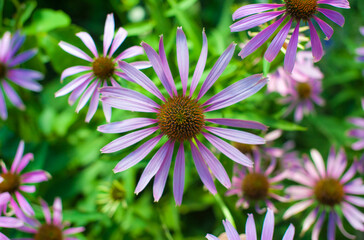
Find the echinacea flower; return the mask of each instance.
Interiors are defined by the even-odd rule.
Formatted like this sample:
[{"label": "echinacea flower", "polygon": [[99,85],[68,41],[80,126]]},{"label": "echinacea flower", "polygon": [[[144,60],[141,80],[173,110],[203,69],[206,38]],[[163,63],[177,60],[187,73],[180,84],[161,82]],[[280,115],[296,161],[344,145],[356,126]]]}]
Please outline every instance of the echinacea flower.
[{"label": "echinacea flower", "polygon": [[23,102],[12,86],[14,84],[32,91],[38,92],[42,90],[42,86],[37,82],[43,78],[43,74],[37,71],[16,67],[20,64],[25,62],[34,57],[37,52],[35,49],[28,50],[16,55],[18,51],[25,41],[25,36],[21,35],[17,32],[12,37],[10,32],[5,32],[3,36],[0,40],[0,83],[1,81],[0,90],[0,117],[4,120],[6,120],[8,116],[7,109],[3,92],[14,106],[15,106],[19,109],[24,110],[25,106]]},{"label": "echinacea flower", "polygon": [[33,185],[27,185],[46,181],[50,178],[50,174],[42,170],[37,170],[21,174],[21,172],[28,164],[33,158],[33,153],[28,153],[23,156],[24,148],[24,142],[20,141],[15,157],[10,170],[7,169],[4,162],[1,161],[0,188],[0,211],[5,214],[7,209],[8,204],[12,199],[16,200],[27,215],[34,215],[34,211],[26,199],[21,192],[32,193],[36,191],[36,187]]},{"label": "echinacea flower", "polygon": [[[106,19],[103,40],[103,52],[99,54],[92,38],[87,32],[80,32],[76,34],[91,52],[94,55],[91,57],[79,48],[62,41],[58,44],[62,49],[70,54],[87,61],[90,64],[86,66],[75,66],[65,69],[61,76],[61,83],[66,77],[81,74],[57,92],[54,96],[59,97],[72,92],[68,100],[69,104],[73,105],[78,98],[81,97],[76,108],[77,113],[82,109],[91,98],[90,105],[86,117],[86,122],[90,121],[94,115],[98,107],[100,94],[99,89],[102,86],[107,86],[111,84],[113,86],[119,86],[115,79],[118,77],[127,78],[118,66],[116,61],[124,60],[128,58],[143,54],[143,49],[139,46],[133,46],[125,50],[115,57],[113,56],[125,39],[128,33],[124,28],[120,27],[117,31],[114,38],[115,24],[113,14],[108,14]],[[111,107],[107,104],[103,103],[103,111],[107,122],[110,122],[111,116]],[[144,61],[130,63],[139,69],[150,67],[150,64]]]},{"label": "echinacea flower", "polygon": [[97,196],[97,203],[101,205],[102,205],[101,210],[102,212],[106,213],[111,217],[114,215],[118,208],[122,206],[124,208],[128,207],[127,206],[126,197],[126,192],[121,182],[117,180],[115,180],[111,183],[106,183],[99,186],[100,193]]},{"label": "echinacea flower", "polygon": [[[268,208],[267,214],[266,214],[262,230],[261,240],[272,240],[275,226],[274,225],[274,211]],[[246,224],[245,230],[245,234],[246,240],[257,240],[256,226],[254,220],[253,214],[248,214],[248,218]],[[224,220],[223,223],[228,239],[229,240],[241,240],[240,236],[236,230],[228,220]],[[283,237],[282,240],[293,240],[295,231],[294,225],[290,224]],[[220,240],[220,239],[210,234],[207,234],[206,237],[209,240]]]},{"label": "echinacea flower", "polygon": [[261,162],[262,162],[261,155],[258,149],[254,149],[252,153],[254,161],[254,166],[250,168],[243,167],[243,170],[237,166],[234,167],[234,173],[237,175],[232,177],[232,185],[231,189],[226,192],[226,196],[237,195],[239,199],[236,204],[237,207],[241,206],[246,209],[253,203],[257,212],[261,214],[266,210],[260,208],[259,203],[263,201],[267,207],[277,211],[274,205],[271,200],[271,197],[279,201],[286,201],[287,199],[277,194],[277,190],[278,191],[284,187],[278,183],[286,178],[286,173],[285,171],[275,176],[270,176],[276,168],[277,159],[271,156],[269,166],[264,170],[262,169]]},{"label": "echinacea flower", "polygon": [[[23,222],[21,220],[11,217],[0,217],[0,227],[3,228],[16,228],[21,227],[23,226]],[[4,234],[0,232],[0,240],[10,240]]]},{"label": "echinacea flower", "polygon": [[[291,186],[286,189],[292,200],[300,200],[287,209],[283,217],[286,219],[310,207],[315,207],[303,221],[302,234],[304,233],[315,223],[312,233],[312,239],[315,240],[319,239],[319,235],[326,217],[328,214],[328,224],[327,239],[335,239],[335,225],[337,225],[346,238],[356,238],[345,231],[341,217],[343,215],[353,228],[364,232],[364,214],[353,205],[364,207],[364,198],[360,197],[364,195],[364,185],[361,178],[354,178],[357,171],[357,163],[353,163],[346,172],[347,160],[344,152],[342,149],[336,156],[334,148],[331,148],[328,158],[326,169],[323,158],[317,150],[311,150],[311,155],[313,163],[306,155],[304,159],[303,170],[290,175],[290,179],[302,185]],[[338,212],[339,208],[342,214]]]},{"label": "echinacea flower", "polygon": [[[360,128],[358,129],[351,129],[348,133],[349,136],[354,137],[359,139],[359,141],[355,142],[351,147],[352,149],[357,151],[363,149],[364,147],[364,118],[361,118],[357,117],[355,118],[349,118],[349,122]],[[361,100],[362,107],[364,110],[364,99]]]},{"label": "echinacea flower", "polygon": [[41,223],[34,217],[29,217],[23,214],[22,209],[21,210],[12,199],[11,206],[13,207],[15,214],[19,220],[23,221],[24,225],[25,226],[16,228],[20,231],[32,234],[32,236],[23,239],[32,240],[77,240],[78,238],[69,235],[72,235],[83,232],[86,229],[83,227],[78,227],[68,228],[69,223],[63,221],[62,206],[62,202],[60,198],[55,198],[52,209],[50,209],[48,205],[45,201],[41,200],[40,201],[45,221],[46,222]]},{"label": "echinacea flower", "polygon": [[249,43],[243,48],[239,54],[243,59],[256,50],[269,39],[273,39],[265,53],[265,59],[270,62],[273,61],[281,49],[292,26],[296,24],[293,34],[288,45],[284,62],[285,71],[292,72],[296,56],[300,24],[307,24],[308,22],[311,38],[312,54],[315,61],[320,61],[323,55],[323,49],[317,32],[313,23],[315,21],[329,40],[333,34],[333,28],[323,20],[318,17],[318,13],[322,14],[332,21],[341,26],[344,25],[345,19],[341,14],[333,10],[324,8],[325,4],[340,8],[350,8],[348,0],[284,0],[283,4],[252,4],[241,7],[234,12],[233,16],[233,20],[242,19],[230,26],[232,32],[238,32],[253,28],[274,19],[280,18],[249,41]]},{"label": "echinacea flower", "polygon": [[178,148],[174,170],[173,184],[174,196],[177,204],[181,204],[183,195],[185,166],[185,142],[190,145],[194,163],[202,181],[209,191],[215,194],[216,190],[209,168],[214,176],[228,189],[232,184],[222,164],[198,138],[203,136],[217,149],[234,161],[245,166],[252,166],[252,161],[234,147],[218,137],[247,144],[264,144],[264,139],[250,133],[234,129],[228,129],[206,125],[210,123],[238,128],[248,128],[265,130],[266,126],[257,122],[234,119],[215,118],[211,119],[207,117],[206,113],[224,108],[243,100],[257,92],[266,84],[267,80],[261,74],[252,76],[239,81],[226,88],[203,103],[202,98],[220,76],[232,58],[236,44],[231,44],[219,58],[205,80],[196,98],[192,97],[204,70],[207,56],[207,38],[203,31],[203,47],[192,80],[188,97],[187,92],[189,69],[189,56],[186,38],[182,28],[178,28],[176,41],[177,47],[177,61],[182,84],[182,93],[178,93],[165,54],[162,35],[159,43],[159,55],[147,44],[143,42],[142,45],[156,73],[167,91],[168,97],[164,96],[152,81],[143,73],[128,63],[120,61],[119,65],[126,75],[160,100],[160,104],[138,92],[120,87],[105,87],[101,89],[103,102],[117,108],[130,111],[151,113],[152,118],[136,118],[99,126],[98,131],[106,133],[122,133],[143,128],[125,135],[113,141],[100,150],[104,153],[112,153],[129,147],[155,133],[159,134],[146,142],[119,162],[114,169],[115,173],[123,171],[135,165],[148,155],[162,138],[164,136],[169,139],[160,148],[147,165],[134,192],[138,193],[144,189],[151,179],[155,176],[153,190],[155,202],[159,200],[163,192],[171,163],[175,144]]}]

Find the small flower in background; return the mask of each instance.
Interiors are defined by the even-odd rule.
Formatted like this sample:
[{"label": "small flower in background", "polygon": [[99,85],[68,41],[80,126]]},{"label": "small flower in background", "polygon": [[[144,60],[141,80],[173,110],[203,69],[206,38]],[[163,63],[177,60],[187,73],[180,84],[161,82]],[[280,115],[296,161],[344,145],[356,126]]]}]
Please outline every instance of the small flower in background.
[{"label": "small flower in background", "polygon": [[111,218],[112,217],[120,206],[124,208],[128,207],[127,206],[126,197],[126,192],[122,184],[122,183],[117,180],[114,180],[111,184],[108,182],[104,184],[99,186],[100,193],[97,196],[97,203],[102,206],[101,211],[108,214]]},{"label": "small flower in background", "polygon": [[287,172],[283,172],[275,176],[271,177],[270,176],[276,168],[277,159],[271,156],[269,166],[263,171],[261,164],[262,160],[258,149],[254,149],[252,153],[254,161],[254,167],[248,168],[243,167],[243,169],[239,168],[236,164],[234,167],[234,171],[235,175],[232,179],[232,185],[231,189],[226,192],[226,196],[237,195],[239,199],[236,204],[237,207],[242,206],[245,210],[249,207],[251,203],[255,204],[255,209],[257,213],[262,214],[266,210],[260,208],[259,203],[263,201],[267,207],[277,211],[274,205],[271,201],[271,197],[279,201],[287,201],[287,198],[278,195],[277,192],[282,189],[283,189],[283,185],[277,184],[283,180],[287,177]]},{"label": "small flower in background", "polygon": [[83,232],[86,228],[82,227],[66,228],[70,224],[63,221],[62,206],[62,202],[60,198],[55,198],[54,203],[52,208],[50,209],[48,205],[44,200],[40,200],[43,213],[45,220],[43,224],[33,217],[28,217],[22,213],[22,209],[19,208],[16,203],[12,199],[11,205],[13,208],[18,219],[24,222],[24,226],[17,228],[20,231],[32,234],[32,237],[24,238],[30,240],[68,240],[77,240],[78,238],[69,235],[72,235]]},{"label": "small flower in background", "polygon": [[[349,118],[349,122],[360,128],[358,129],[353,129],[348,132],[348,135],[359,139],[360,140],[356,142],[351,146],[353,150],[357,151],[363,149],[364,149],[364,118]],[[364,99],[361,100],[362,107],[364,110]]]},{"label": "small flower in background", "polygon": [[[358,48],[356,51],[356,53],[360,56],[358,56],[357,60],[361,62],[364,62],[364,47],[360,47],[362,48]],[[359,29],[361,34],[364,36],[364,27],[362,27]],[[363,71],[363,76],[364,74],[364,69]]]},{"label": "small flower in background", "polygon": [[[18,228],[23,226],[23,222],[21,220],[11,217],[0,217],[0,227],[3,228]],[[0,239],[3,240],[10,240],[4,234],[0,232]]]},{"label": "small flower in background", "polygon": [[[228,240],[238,240],[242,239],[251,240],[257,240],[256,226],[254,220],[253,214],[248,214],[248,218],[246,223],[245,232],[245,238],[240,236],[236,230],[231,224],[228,220],[223,221],[224,226]],[[261,240],[272,240],[274,231],[274,211],[268,208],[267,214],[266,214],[262,230]],[[294,237],[295,228],[291,223],[283,236],[282,240],[292,240]],[[220,239],[210,234],[207,234],[206,237],[209,240],[220,240]]]},{"label": "small flower in background", "polygon": [[32,91],[38,92],[42,90],[42,86],[37,82],[43,79],[43,74],[37,71],[31,70],[29,69],[17,68],[18,65],[27,61],[36,55],[37,50],[31,49],[16,55],[18,51],[25,41],[25,36],[20,35],[19,32],[15,33],[12,37],[10,32],[5,32],[3,36],[0,40],[0,79],[1,83],[0,90],[0,117],[4,120],[6,120],[8,116],[6,104],[3,92],[14,106],[15,106],[19,109],[24,110],[25,106],[23,102],[11,85],[14,84]]},{"label": "small flower in background", "polygon": [[7,210],[8,203],[13,199],[16,199],[20,206],[27,215],[34,215],[34,211],[30,205],[21,192],[33,193],[36,191],[36,187],[33,185],[27,185],[47,181],[50,177],[49,173],[42,170],[37,170],[21,174],[21,172],[28,164],[33,158],[33,153],[28,153],[23,156],[24,148],[24,142],[20,141],[14,160],[9,172],[7,168],[6,169],[5,163],[1,161],[0,188],[0,211],[5,214]]},{"label": "small flower in background", "polygon": [[341,217],[343,215],[353,228],[364,232],[364,214],[353,205],[364,207],[364,198],[360,197],[364,195],[364,186],[361,177],[353,179],[357,171],[357,163],[353,163],[346,172],[347,160],[344,152],[342,149],[336,156],[334,148],[331,148],[328,158],[326,170],[325,164],[319,152],[315,150],[311,150],[311,155],[313,162],[306,156],[304,158],[303,171],[290,175],[290,179],[300,184],[299,186],[291,186],[286,189],[292,200],[299,200],[299,202],[288,208],[282,218],[286,219],[312,206],[315,207],[308,215],[303,222],[302,235],[315,223],[312,233],[312,239],[315,240],[319,239],[319,234],[327,214],[329,215],[328,220],[328,239],[335,239],[335,225],[337,225],[341,232],[348,238],[352,239],[356,237],[351,235],[344,229]]},{"label": "small flower in background", "polygon": [[207,57],[207,38],[203,31],[203,44],[201,54],[194,73],[188,97],[186,93],[188,84],[189,64],[189,56],[186,37],[181,27],[177,29],[177,61],[182,84],[182,94],[178,94],[164,51],[163,36],[160,38],[159,55],[147,43],[141,43],[155,71],[169,95],[166,99],[151,80],[143,73],[128,63],[120,61],[119,65],[126,75],[162,101],[161,105],[142,94],[125,88],[105,87],[101,89],[102,97],[102,102],[123,110],[153,113],[153,118],[136,118],[99,126],[98,131],[105,133],[122,133],[152,125],[158,125],[136,131],[125,135],[113,141],[100,150],[104,153],[111,153],[127,148],[151,135],[159,130],[160,134],[146,142],[119,162],[114,169],[115,173],[123,171],[135,165],[148,155],[164,135],[169,140],[163,144],[147,165],[137,185],[135,192],[140,193],[155,175],[153,193],[155,201],[159,200],[163,192],[170,167],[175,144],[179,145],[174,169],[173,184],[174,195],[177,205],[181,204],[183,195],[185,171],[185,152],[184,141],[190,145],[194,162],[202,182],[213,195],[217,192],[209,168],[214,176],[228,189],[231,185],[230,179],[221,163],[205,145],[198,140],[197,136],[203,136],[216,148],[235,162],[247,166],[252,166],[252,161],[234,147],[218,137],[246,144],[264,144],[264,139],[253,134],[238,130],[207,126],[207,122],[215,124],[239,128],[246,128],[266,130],[266,126],[256,122],[224,118],[207,119],[206,113],[227,107],[241,101],[259,91],[266,84],[267,79],[258,74],[239,81],[226,88],[205,102],[200,100],[220,76],[232,58],[235,48],[235,44],[231,44],[217,61],[205,80],[196,98],[192,97],[204,70]]},{"label": "small flower in background", "polygon": [[[81,32],[76,34],[91,52],[94,56],[94,59],[78,48],[65,42],[61,41],[59,45],[63,50],[77,57],[85,60],[91,64],[88,66],[75,66],[65,69],[61,76],[61,83],[67,77],[82,73],[82,75],[77,77],[61,89],[55,93],[56,98],[72,92],[68,101],[72,106],[78,98],[81,97],[76,109],[77,113],[82,109],[91,98],[89,109],[86,118],[86,122],[90,121],[94,115],[97,109],[99,103],[100,87],[111,85],[119,88],[119,84],[114,80],[117,76],[125,79],[130,80],[121,70],[117,65],[117,61],[124,60],[144,53],[143,49],[139,46],[134,46],[127,49],[114,58],[113,55],[116,52],[127,36],[127,32],[124,28],[120,27],[117,31],[114,38],[115,26],[113,14],[108,14],[106,19],[104,32],[103,47],[103,53],[99,55],[95,44],[91,36],[86,32]],[[110,123],[111,115],[111,106],[103,102],[103,109],[106,120]],[[150,63],[143,61],[130,63],[138,69],[150,67]]]},{"label": "small flower in background", "polygon": [[[318,13],[321,13],[332,21],[341,26],[344,25],[345,19],[341,14],[333,10],[323,8],[321,4],[325,4],[340,8],[350,8],[348,0],[339,0],[335,1],[327,0],[309,0],[305,1],[299,0],[285,0],[283,4],[252,4],[244,6],[235,11],[233,15],[233,20],[242,19],[230,26],[232,32],[241,32],[258,26],[281,16],[280,18],[249,41],[249,43],[243,48],[239,54],[243,59],[252,53],[274,35],[273,39],[265,53],[265,59],[270,62],[274,60],[284,44],[293,22],[296,22],[296,26],[288,45],[284,63],[285,71],[292,72],[295,62],[299,33],[300,23],[308,23],[311,37],[312,52],[315,62],[320,61],[323,55],[323,49],[317,32],[313,24],[314,19],[329,40],[333,34],[333,28],[317,16]],[[277,29],[279,29],[278,33],[274,36]]]}]

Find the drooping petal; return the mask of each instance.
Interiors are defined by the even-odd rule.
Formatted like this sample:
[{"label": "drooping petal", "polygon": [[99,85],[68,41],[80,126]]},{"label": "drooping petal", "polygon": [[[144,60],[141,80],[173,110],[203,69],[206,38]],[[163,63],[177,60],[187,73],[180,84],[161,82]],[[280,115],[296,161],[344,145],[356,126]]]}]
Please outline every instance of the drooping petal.
[{"label": "drooping petal", "polygon": [[75,66],[68,68],[63,71],[61,75],[61,84],[66,77],[86,71],[91,71],[92,69],[92,67],[88,66]]},{"label": "drooping petal", "polygon": [[324,211],[323,211],[315,225],[312,232],[312,240],[318,240],[319,238],[319,234],[322,228],[322,225],[325,219],[326,212]]},{"label": "drooping petal", "polygon": [[112,43],[109,54],[109,56],[110,58],[119,47],[123,42],[127,36],[128,34],[126,30],[124,28],[120,27],[115,35],[115,37]]},{"label": "drooping petal", "polygon": [[89,107],[86,117],[85,121],[88,123],[92,118],[96,112],[99,102],[100,93],[98,89],[101,87],[101,80],[97,85],[95,90],[93,92]]},{"label": "drooping petal", "polygon": [[288,23],[278,32],[276,36],[270,44],[264,55],[265,59],[269,62],[272,62],[278,54],[286,40],[287,36],[292,24],[293,19],[290,19]]},{"label": "drooping petal", "polygon": [[344,23],[345,23],[345,19],[343,15],[336,11],[328,9],[320,8],[318,8],[317,11],[321,12],[323,14],[332,21],[339,25],[339,26],[343,27]]},{"label": "drooping petal", "polygon": [[177,30],[176,42],[177,54],[177,61],[180,75],[182,84],[183,94],[184,95],[186,95],[188,81],[189,67],[189,55],[186,36],[185,35],[182,29],[182,27],[178,27]]},{"label": "drooping petal", "polygon": [[265,139],[250,133],[233,129],[229,129],[214,127],[207,127],[206,125],[205,129],[210,132],[220,137],[233,141],[246,144],[263,144],[265,143]]},{"label": "drooping petal", "polygon": [[23,196],[24,195],[20,194],[17,190],[15,193],[15,195],[20,206],[22,210],[26,214],[29,216],[33,216],[34,215],[34,211],[28,202]]},{"label": "drooping petal", "polygon": [[217,124],[222,125],[233,127],[241,128],[256,129],[264,130],[264,131],[268,129],[268,127],[263,124],[259,123],[259,122],[243,120],[235,119],[220,118],[216,118],[214,119],[205,119],[205,121],[206,121]]},{"label": "drooping petal", "polygon": [[311,38],[312,53],[313,55],[315,63],[316,62],[320,61],[323,55],[323,50],[322,45],[316,30],[314,26],[310,20],[308,21],[309,25],[309,26]]},{"label": "drooping petal", "polygon": [[0,115],[3,120],[6,120],[8,116],[7,109],[5,102],[5,100],[3,96],[3,94],[0,88]]},{"label": "drooping petal", "polygon": [[285,12],[285,10],[281,10],[283,11],[278,11],[266,12],[258,14],[253,15],[245,18],[231,25],[230,28],[231,32],[239,32],[247,30],[255,27],[265,23],[273,19],[277,18],[277,17]]},{"label": "drooping petal", "polygon": [[208,50],[208,44],[206,35],[204,30],[203,28],[202,37],[203,35],[203,40],[201,52],[193,75],[192,80],[190,87],[190,96],[192,96],[199,82],[204,70],[206,63],[207,56]]},{"label": "drooping petal", "polygon": [[94,79],[90,78],[85,81],[79,86],[73,90],[68,99],[68,104],[72,106],[76,101],[84,92],[89,85],[89,83]]},{"label": "drooping petal", "polygon": [[297,24],[292,35],[288,45],[284,61],[284,68],[287,72],[292,73],[295,64],[296,58],[297,47],[298,43],[299,33],[300,22],[298,21],[297,20]]},{"label": "drooping petal", "polygon": [[232,16],[233,20],[239,19],[250,15],[266,11],[277,8],[283,7],[285,5],[283,4],[250,4],[241,7],[234,12]]},{"label": "drooping petal", "polygon": [[131,118],[133,119],[122,120],[124,121],[115,122],[99,126],[97,130],[104,133],[121,133],[126,132],[140,128],[154,124],[159,120],[148,118]]},{"label": "drooping petal", "polygon": [[103,55],[106,56],[112,42],[114,36],[115,26],[114,17],[112,13],[110,14],[108,14],[106,19],[104,28],[103,45]]},{"label": "drooping petal", "polygon": [[21,174],[22,183],[37,183],[49,180],[50,178],[50,174],[45,171],[41,170],[34,170],[36,171],[29,172],[22,175]]},{"label": "drooping petal", "polygon": [[92,77],[92,73],[88,73],[86,74],[81,76],[75,79],[59,90],[55,93],[55,97],[59,97],[65,95],[74,90],[90,78]]},{"label": "drooping petal", "polygon": [[93,54],[97,59],[98,55],[98,54],[96,46],[91,36],[86,32],[80,32],[75,35],[80,38],[85,45]]},{"label": "drooping petal", "polygon": [[327,38],[329,40],[333,34],[333,32],[334,32],[332,27],[324,21],[319,18],[315,16],[313,16],[316,21],[320,27],[322,31],[323,31]]},{"label": "drooping petal", "polygon": [[60,47],[65,51],[72,55],[85,60],[89,62],[92,62],[93,60],[92,58],[80,49],[68,43],[61,41],[59,44]]},{"label": "drooping petal", "polygon": [[283,216],[284,219],[286,219],[304,210],[310,206],[311,206],[314,200],[310,199],[308,200],[302,201],[297,203],[293,205],[287,209]]},{"label": "drooping petal", "polygon": [[316,220],[319,208],[315,208],[315,209],[311,211],[305,219],[304,218],[302,229],[302,233],[305,233],[312,225],[315,221]]},{"label": "drooping petal", "polygon": [[76,111],[78,114],[80,110],[84,107],[91,97],[96,90],[97,92],[97,89],[96,89],[99,84],[99,81],[95,81],[91,83],[91,84],[84,93],[81,98],[77,106]]},{"label": "drooping petal", "polygon": [[183,196],[184,185],[185,175],[185,156],[183,142],[181,142],[177,153],[174,170],[173,177],[173,191],[175,200],[177,205],[181,205]]}]

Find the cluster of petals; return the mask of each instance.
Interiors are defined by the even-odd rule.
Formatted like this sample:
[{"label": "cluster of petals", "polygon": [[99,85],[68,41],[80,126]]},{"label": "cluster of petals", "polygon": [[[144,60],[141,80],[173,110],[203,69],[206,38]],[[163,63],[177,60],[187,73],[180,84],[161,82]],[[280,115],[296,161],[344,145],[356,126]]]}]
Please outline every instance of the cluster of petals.
[{"label": "cluster of petals", "polygon": [[[319,12],[338,25],[343,26],[345,21],[344,17],[336,11],[330,9],[324,8],[325,4],[340,8],[350,8],[348,0],[329,0],[299,1],[297,4],[296,0],[286,0],[283,4],[267,4],[263,3],[259,4],[252,4],[241,7],[234,12],[233,16],[233,20],[241,19],[230,26],[232,32],[238,32],[247,30],[256,27],[274,19],[278,19],[253,38],[249,42],[241,51],[238,55],[244,58],[251,54],[272,37],[274,37],[265,53],[265,59],[270,62],[273,61],[281,49],[292,26],[296,23],[292,36],[287,47],[284,64],[285,71],[292,72],[294,66],[297,48],[300,24],[308,22],[311,37],[312,53],[315,61],[319,61],[324,54],[322,45],[315,27],[313,23],[315,21],[329,40],[333,34],[333,28],[323,20],[317,16]],[[315,5],[310,7],[316,9],[311,13],[307,13],[307,19],[300,19],[300,17],[292,16],[287,6],[288,3],[301,7],[301,11],[305,11],[303,5]]]},{"label": "cluster of petals", "polygon": [[[355,178],[358,166],[355,162],[350,166],[346,172],[347,164],[346,156],[343,150],[335,154],[335,149],[331,148],[328,158],[326,167],[323,159],[320,153],[316,150],[311,150],[312,162],[306,155],[304,158],[303,170],[290,175],[290,179],[300,184],[288,187],[286,191],[294,201],[299,201],[286,210],[283,217],[285,219],[297,214],[311,207],[314,207],[303,221],[302,234],[309,230],[315,222],[312,233],[312,240],[318,240],[321,229],[327,215],[328,215],[328,239],[335,239],[335,230],[337,225],[341,232],[348,238],[352,239],[356,237],[351,235],[344,229],[342,220],[337,211],[340,208],[343,215],[353,228],[364,232],[364,214],[353,205],[360,207],[364,207],[364,198],[360,197],[364,195],[364,187],[362,178]],[[341,186],[342,200],[333,206],[330,206],[319,201],[315,189],[320,181],[327,179],[335,181]],[[326,197],[332,197],[329,193]]]},{"label": "cluster of petals", "polygon": [[[363,149],[364,149],[364,118],[354,117],[353,118],[349,118],[349,122],[355,125],[360,128],[355,129],[351,129],[348,133],[349,136],[353,137],[358,138],[358,141],[352,144],[352,149],[357,151]],[[362,99],[361,102],[362,107],[364,110],[364,99]]]},{"label": "cluster of petals", "polygon": [[[356,49],[356,52],[359,56],[357,58],[358,61],[363,62],[364,62],[364,47],[359,47],[361,48]],[[364,36],[364,27],[360,27],[360,29],[359,29],[361,34]],[[363,71],[363,76],[364,74],[364,69]]]},{"label": "cluster of petals", "polygon": [[[122,133],[142,128],[144,128],[127,134],[113,141],[100,150],[104,153],[112,153],[126,148],[144,139],[160,130],[156,114],[160,111],[161,105],[143,94],[129,89],[118,87],[105,87],[101,89],[102,95],[101,101],[116,108],[138,112],[154,113],[154,118],[136,118],[99,126],[98,131],[106,133]],[[147,55],[154,70],[158,76],[168,95],[167,99],[151,80],[143,73],[128,63],[121,61],[119,66],[127,76],[157,98],[163,103],[174,97],[180,96],[185,97],[187,92],[189,69],[189,54],[187,44],[187,40],[182,28],[178,28],[176,40],[177,60],[182,86],[182,94],[178,93],[166,57],[163,41],[163,36],[161,36],[159,46],[159,54],[150,46],[143,42],[142,46]],[[153,190],[154,199],[158,202],[163,192],[171,163],[175,143],[179,144],[175,163],[173,181],[173,192],[177,204],[181,204],[184,186],[185,162],[185,152],[184,141],[179,142],[169,138],[160,148],[147,165],[134,192],[138,193],[144,189],[151,179],[155,176]],[[266,129],[264,125],[256,122],[233,119],[216,118],[212,119],[205,118],[203,129],[196,135],[202,135],[218,150],[237,163],[247,166],[252,166],[252,161],[237,149],[219,137],[233,141],[248,144],[264,144],[264,139],[253,134],[235,129],[228,129],[205,125],[209,123],[228,126],[237,128]],[[195,137],[186,140],[190,146],[194,163],[202,181],[209,191],[215,194],[216,190],[211,173],[228,189],[232,184],[224,168],[220,162],[206,146]],[[243,100],[260,90],[266,84],[267,79],[258,74],[243,79],[231,85],[218,93],[200,105],[204,114],[213,111],[224,108]],[[195,101],[200,102],[202,98],[220,76],[232,58],[235,48],[235,44],[231,44],[224,52],[217,61],[203,83]],[[121,172],[135,165],[147,156],[160,141],[165,134],[161,133],[146,142],[119,162],[113,172]],[[195,69],[189,91],[190,100],[196,89],[205,67],[207,56],[207,38],[203,31],[203,41],[201,53]]]},{"label": "cluster of petals", "polygon": [[42,86],[37,82],[43,79],[43,74],[37,71],[27,69],[19,68],[18,65],[25,62],[34,57],[37,52],[35,49],[28,50],[18,54],[17,53],[25,41],[25,37],[18,32],[16,32],[12,37],[10,32],[5,32],[3,36],[0,40],[0,83],[1,81],[0,90],[0,117],[4,120],[6,120],[8,116],[7,107],[3,93],[3,91],[11,103],[19,109],[24,110],[25,106],[23,102],[12,86],[14,84],[26,89],[37,92],[42,91]]},{"label": "cluster of petals", "polygon": [[[16,218],[12,217],[0,217],[0,227],[3,228],[16,228],[21,227],[23,226],[23,222],[20,220]],[[0,231],[0,240],[9,240],[9,238],[2,233]]]},{"label": "cluster of petals", "polygon": [[[273,240],[274,228],[275,228],[274,223],[274,211],[268,208],[267,214],[266,214],[262,230],[261,240]],[[256,226],[254,219],[253,214],[248,214],[248,218],[246,223],[245,232],[245,240],[257,240]],[[228,240],[241,240],[241,238],[236,230],[228,220],[223,220],[223,224],[225,229]],[[283,237],[282,240],[293,240],[295,231],[294,225],[290,224]],[[207,233],[206,238],[209,240],[220,240],[217,237]]]},{"label": "cluster of petals", "polygon": [[[113,59],[113,56],[126,38],[128,33],[124,28],[120,27],[116,32],[115,37],[114,38],[115,28],[115,24],[113,14],[108,14],[106,19],[103,38],[103,53],[99,54],[94,41],[88,32],[80,32],[76,34],[91,52],[93,56],[92,57],[80,49],[68,43],[62,41],[58,44],[63,50],[74,56],[87,61],[91,65],[85,66],[73,66],[64,70],[61,76],[61,83],[66,78],[74,75],[78,76],[61,89],[55,93],[56,98],[72,92],[68,100],[69,104],[73,105],[79,97],[80,99],[75,112],[79,112],[87,103],[90,99],[90,105],[86,117],[86,122],[90,121],[98,108],[100,93],[99,89],[103,86],[107,86],[111,83],[112,86],[120,86],[116,81],[116,77],[127,78],[118,66],[117,61],[124,60],[144,53],[142,48],[139,46],[133,46],[123,51]],[[115,66],[112,76],[109,76],[108,79],[102,79],[94,74],[92,65],[98,58],[110,59]],[[104,114],[107,121],[110,122],[111,116],[111,109],[110,105],[103,103],[102,105]],[[143,61],[130,63],[134,66],[139,69],[150,67],[149,63]]]},{"label": "cluster of petals", "polygon": [[[21,172],[28,164],[33,158],[33,153],[28,153],[23,156],[24,148],[24,143],[22,140],[19,144],[14,160],[10,169],[8,170],[4,162],[1,162],[0,187],[0,210],[2,213],[6,213],[8,204],[16,199],[20,206],[27,215],[34,215],[34,210],[26,199],[23,195],[23,193],[33,193],[36,191],[36,187],[31,184],[47,181],[50,177],[49,173],[42,170],[37,170],[21,174]],[[5,191],[1,191],[4,185],[9,183],[6,182],[7,176],[11,176],[16,178],[20,181],[17,184],[16,188],[11,190],[11,192]],[[12,181],[10,184],[14,184]]]}]

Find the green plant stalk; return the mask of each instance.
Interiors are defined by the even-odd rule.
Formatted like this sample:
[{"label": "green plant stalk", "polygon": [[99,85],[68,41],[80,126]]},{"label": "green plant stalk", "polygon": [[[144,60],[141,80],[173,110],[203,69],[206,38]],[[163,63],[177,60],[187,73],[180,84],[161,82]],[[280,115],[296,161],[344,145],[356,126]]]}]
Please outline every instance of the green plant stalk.
[{"label": "green plant stalk", "polygon": [[220,196],[219,193],[216,193],[214,196],[216,200],[216,201],[220,207],[226,219],[236,228],[236,225],[231,213],[229,209],[223,201]]}]

